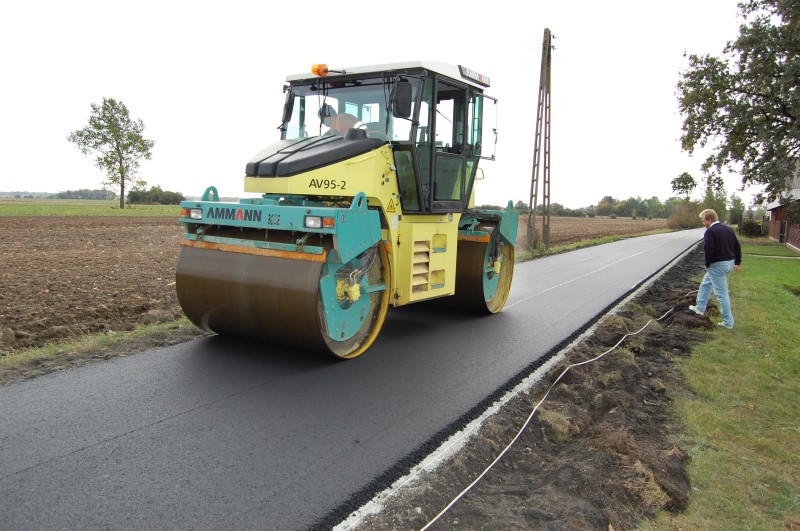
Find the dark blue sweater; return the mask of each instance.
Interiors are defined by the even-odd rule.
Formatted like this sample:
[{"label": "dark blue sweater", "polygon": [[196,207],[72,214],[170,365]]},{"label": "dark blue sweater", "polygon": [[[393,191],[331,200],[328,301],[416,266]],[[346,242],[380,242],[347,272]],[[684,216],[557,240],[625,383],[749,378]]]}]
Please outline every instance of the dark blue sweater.
[{"label": "dark blue sweater", "polygon": [[724,261],[733,260],[735,265],[741,264],[741,246],[733,230],[729,227],[717,222],[707,228],[704,235],[704,244],[705,264],[707,268],[712,263]]}]

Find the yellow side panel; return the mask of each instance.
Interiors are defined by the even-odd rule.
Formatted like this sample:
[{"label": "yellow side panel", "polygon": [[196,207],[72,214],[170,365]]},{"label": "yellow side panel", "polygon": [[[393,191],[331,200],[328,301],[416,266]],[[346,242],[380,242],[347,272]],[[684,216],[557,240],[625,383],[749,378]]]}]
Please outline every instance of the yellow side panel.
[{"label": "yellow side panel", "polygon": [[455,275],[459,215],[403,216],[398,226],[395,266],[394,305],[400,306],[414,302],[451,295],[455,292]]},{"label": "yellow side panel", "polygon": [[392,153],[387,144],[370,152],[327,166],[289,177],[260,178],[256,177],[244,177],[244,191],[266,194],[316,196],[351,197],[360,192],[364,192],[373,206],[373,199],[377,200],[384,211],[398,211],[399,207],[397,181],[394,170]]}]

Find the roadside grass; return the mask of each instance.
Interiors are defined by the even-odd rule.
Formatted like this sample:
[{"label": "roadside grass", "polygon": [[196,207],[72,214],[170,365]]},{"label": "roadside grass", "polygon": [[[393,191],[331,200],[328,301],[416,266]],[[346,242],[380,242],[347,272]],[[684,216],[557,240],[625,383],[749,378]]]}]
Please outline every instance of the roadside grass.
[{"label": "roadside grass", "polygon": [[[693,392],[676,400],[677,413],[685,427],[683,444],[691,457],[688,468],[691,486],[688,509],[682,514],[660,513],[655,521],[642,526],[647,529],[800,529],[800,383],[800,260],[747,259],[746,255],[763,254],[764,246],[744,243],[742,270],[729,276],[735,323],[734,330],[717,329],[712,340],[696,347],[690,357],[678,361],[678,366],[686,376]],[[775,242],[772,247],[779,256],[781,246]]]},{"label": "roadside grass", "polygon": [[103,353],[112,352],[120,356],[156,346],[172,344],[206,334],[194,326],[186,317],[171,322],[141,325],[130,331],[112,331],[102,334],[91,334],[68,340],[50,343],[41,347],[0,353],[0,384],[4,381],[7,374],[27,365],[46,364],[48,361],[65,356],[68,360],[77,360],[91,356],[104,359]]},{"label": "roadside grass", "polygon": [[760,238],[744,238],[740,237],[740,242],[747,248],[746,252],[743,246],[743,253],[750,256],[776,256],[800,258],[800,253],[785,245],[777,243],[764,237]]},{"label": "roadside grass", "polygon": [[119,209],[119,200],[73,200],[51,199],[14,199],[2,198],[0,202],[0,217],[7,216],[124,216],[137,217],[152,216],[179,217],[180,205],[126,205],[125,209]]}]

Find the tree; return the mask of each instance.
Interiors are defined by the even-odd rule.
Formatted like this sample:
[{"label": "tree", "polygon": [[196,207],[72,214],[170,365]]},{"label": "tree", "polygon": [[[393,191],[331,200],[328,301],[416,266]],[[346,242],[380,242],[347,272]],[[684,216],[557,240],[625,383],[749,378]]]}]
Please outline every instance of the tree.
[{"label": "tree", "polygon": [[787,221],[790,223],[800,224],[800,200],[783,199],[781,203],[785,205],[785,208],[787,217]]},{"label": "tree", "polygon": [[186,198],[178,192],[165,191],[159,186],[152,186],[149,191],[141,190],[133,190],[128,193],[128,204],[134,204],[139,203],[169,205],[178,205]]},{"label": "tree", "polygon": [[738,5],[744,20],[736,40],[727,42],[721,57],[689,55],[689,67],[682,73],[678,86],[679,109],[684,119],[681,140],[683,149],[691,153],[698,147],[705,148],[710,141],[716,142],[704,164],[704,171],[738,168],[741,173],[743,187],[752,184],[763,184],[770,199],[774,199],[787,188],[800,157],[800,90],[800,11],[800,2],[793,0],[742,0]]},{"label": "tree", "polygon": [[708,184],[701,205],[704,209],[706,208],[713,209],[717,214],[720,221],[724,223],[727,219],[727,201],[725,188],[721,187],[716,189],[710,184]]},{"label": "tree", "polygon": [[729,200],[729,223],[732,224],[737,225],[741,222],[745,208],[744,202],[739,197],[732,193]]},{"label": "tree", "polygon": [[74,131],[67,137],[68,141],[75,144],[82,153],[96,152],[97,156],[95,160],[96,166],[107,173],[107,181],[102,184],[106,186],[119,186],[120,209],[124,208],[126,183],[130,182],[139,187],[144,187],[144,181],[135,179],[141,158],[150,159],[154,141],[146,139],[142,136],[144,125],[141,119],[131,120],[128,110],[124,104],[113,99],[104,98],[101,105],[91,103],[91,113],[88,125],[82,129]]},{"label": "tree", "polygon": [[665,201],[664,206],[664,211],[665,217],[669,218],[673,211],[677,208],[682,204],[686,202],[685,200],[678,197],[670,197]]},{"label": "tree", "polygon": [[629,197],[629,198],[617,204],[614,209],[614,214],[621,217],[636,217],[640,215],[640,211],[643,210],[640,198]]},{"label": "tree", "polygon": [[661,202],[659,198],[655,196],[651,197],[653,198],[647,199],[642,202],[644,211],[641,213],[650,219],[655,218],[662,218],[666,217],[665,212],[665,206]]},{"label": "tree", "polygon": [[672,189],[674,193],[685,194],[687,202],[693,189],[696,188],[697,184],[694,178],[689,173],[685,172],[671,181]]},{"label": "tree", "polygon": [[54,198],[61,199],[76,199],[99,200],[110,200],[115,198],[115,193],[111,191],[103,189],[92,190],[86,189],[82,189],[78,190],[70,190],[59,192]]},{"label": "tree", "polygon": [[604,196],[598,203],[595,210],[597,215],[602,216],[608,216],[614,213],[614,210],[618,202],[618,201],[611,196]]}]

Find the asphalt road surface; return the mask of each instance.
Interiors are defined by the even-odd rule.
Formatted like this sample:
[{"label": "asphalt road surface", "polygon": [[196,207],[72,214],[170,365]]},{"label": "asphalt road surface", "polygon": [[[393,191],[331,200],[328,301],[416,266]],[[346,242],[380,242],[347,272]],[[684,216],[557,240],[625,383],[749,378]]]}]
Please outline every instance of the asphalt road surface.
[{"label": "asphalt road surface", "polygon": [[366,355],[344,362],[249,342],[213,337],[69,370],[0,388],[0,530],[101,528],[110,529],[300,529],[331,527],[398,477],[499,394],[595,320],[605,310],[702,238],[702,229],[632,239],[518,264],[507,306],[499,315],[477,316],[420,304],[391,310],[380,337]]}]

